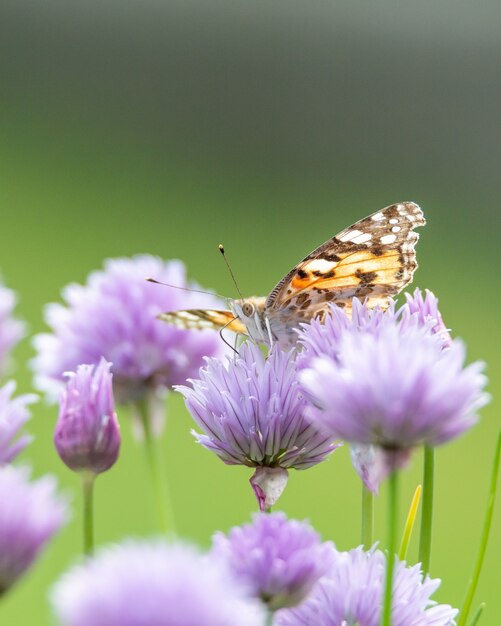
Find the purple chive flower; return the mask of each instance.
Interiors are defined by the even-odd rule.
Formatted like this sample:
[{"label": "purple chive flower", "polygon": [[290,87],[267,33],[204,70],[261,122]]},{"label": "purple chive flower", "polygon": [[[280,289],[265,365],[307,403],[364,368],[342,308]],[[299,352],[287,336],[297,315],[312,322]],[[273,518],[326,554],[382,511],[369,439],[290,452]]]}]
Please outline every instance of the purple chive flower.
[{"label": "purple chive flower", "polygon": [[129,542],[102,550],[95,558],[73,568],[56,584],[52,594],[52,603],[62,626],[179,626],[183,625],[226,626],[261,626],[264,622],[261,607],[245,596],[243,591],[220,564],[202,555],[190,547],[182,545],[170,545],[159,541],[149,543]]},{"label": "purple chive flower", "polygon": [[7,591],[29,567],[50,539],[67,520],[67,504],[56,492],[56,483],[54,477],[46,476],[29,483],[29,473],[26,468],[16,468],[7,464],[0,469],[0,595]]},{"label": "purple chive flower", "polygon": [[205,355],[218,355],[223,344],[215,331],[184,330],[160,321],[156,317],[160,312],[192,308],[220,308],[220,303],[215,297],[161,286],[146,282],[145,277],[151,277],[180,287],[189,287],[184,266],[180,261],[166,262],[155,256],[139,255],[131,258],[108,259],[103,270],[91,273],[85,286],[71,284],[62,291],[65,304],[49,304],[44,315],[53,333],[37,335],[33,341],[38,354],[33,363],[38,387],[49,392],[61,385],[66,371],[75,371],[80,363],[97,364],[102,357],[113,363],[115,397],[119,403],[138,402],[148,392],[182,383],[189,377],[196,375]]},{"label": "purple chive flower", "polygon": [[423,444],[436,446],[456,438],[472,426],[478,419],[477,412],[490,398],[484,391],[486,377],[482,374],[483,364],[478,361],[464,368],[465,346],[456,339],[445,351],[438,335],[432,335],[424,328],[410,327],[404,333],[396,326],[388,325],[377,334],[348,332],[342,338],[336,358],[316,357],[300,375],[303,388],[314,406],[310,410],[310,416],[314,422],[323,426],[326,431],[351,443],[376,446],[383,458],[380,468],[380,479],[406,462],[413,447]]},{"label": "purple chive flower", "polygon": [[9,365],[10,353],[13,348],[25,334],[26,330],[25,324],[13,317],[13,311],[17,302],[17,298],[14,292],[0,284],[0,376],[4,375]]},{"label": "purple chive flower", "polygon": [[32,439],[31,436],[25,434],[15,439],[26,422],[30,419],[31,415],[27,405],[36,401],[39,398],[34,394],[26,394],[13,398],[12,396],[16,388],[16,382],[10,381],[0,388],[0,466],[4,464],[9,463],[21,452]]},{"label": "purple chive flower", "polygon": [[427,290],[424,297],[420,290],[416,289],[413,295],[405,294],[407,302],[397,309],[395,300],[391,300],[388,308],[384,310],[379,307],[371,308],[354,297],[352,301],[351,315],[347,314],[344,309],[332,304],[329,307],[329,314],[322,319],[315,319],[307,324],[303,324],[299,334],[299,342],[303,349],[298,360],[300,367],[306,367],[311,359],[325,355],[336,358],[341,340],[347,331],[365,333],[376,335],[389,326],[395,326],[404,334],[409,328],[418,327],[423,327],[431,334],[440,334],[444,345],[448,345],[450,336],[444,324],[438,308],[438,300],[431,291]]},{"label": "purple chive flower", "polygon": [[[330,570],[315,587],[309,597],[298,608],[281,610],[276,615],[275,626],[338,626],[342,625],[379,626],[382,613],[382,604],[385,579],[385,555],[379,550],[365,551],[361,547],[347,552],[338,552],[333,550],[333,564]],[[394,576],[392,602],[392,626],[453,626],[457,610],[447,605],[437,605],[430,598],[437,589],[441,581],[437,579],[424,578],[419,565],[408,568],[404,562],[397,562]]]},{"label": "purple chive flower", "polygon": [[406,293],[406,303],[402,308],[408,307],[408,314],[417,316],[420,325],[424,325],[429,324],[432,333],[441,335],[444,348],[450,345],[451,338],[449,332],[444,323],[440,312],[438,308],[438,298],[429,290],[425,290],[425,297],[420,289],[416,288],[412,295]]},{"label": "purple chive flower", "polygon": [[54,435],[54,442],[59,455],[65,464],[75,472],[88,472],[96,475],[109,469],[117,461],[121,441],[119,423],[115,412],[112,388],[111,364],[102,359],[98,365],[80,365],[75,372],[67,373],[69,379],[67,385],[61,395],[59,415]]},{"label": "purple chive flower", "polygon": [[226,537],[222,532],[214,535],[212,555],[227,564],[231,573],[246,586],[252,596],[258,598],[266,604],[269,610],[274,611],[281,608],[296,606],[306,598],[317,581],[327,572],[332,562],[332,545],[322,544],[319,536],[308,523],[288,519],[283,513],[261,513],[254,516],[253,523],[233,528]]},{"label": "purple chive flower", "polygon": [[277,348],[273,349],[266,358],[258,346],[247,342],[241,347],[239,356],[228,358],[225,363],[215,358],[207,359],[206,366],[200,369],[199,379],[190,380],[191,387],[176,387],[184,395],[187,408],[204,434],[193,433],[199,443],[216,454],[224,463],[258,468],[251,481],[262,510],[273,505],[285,487],[289,468],[304,469],[323,461],[337,446],[331,437],[323,433],[305,418],[306,403],[299,386],[293,352],[286,353]]}]

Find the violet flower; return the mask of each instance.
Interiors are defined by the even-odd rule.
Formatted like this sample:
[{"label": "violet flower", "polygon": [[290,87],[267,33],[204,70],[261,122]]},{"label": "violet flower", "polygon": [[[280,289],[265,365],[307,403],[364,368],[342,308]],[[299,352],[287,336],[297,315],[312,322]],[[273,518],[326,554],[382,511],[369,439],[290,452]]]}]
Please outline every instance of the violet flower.
[{"label": "violet flower", "polygon": [[409,328],[422,327],[431,334],[440,334],[444,345],[448,345],[450,341],[450,336],[443,322],[438,306],[438,299],[431,291],[426,290],[424,298],[420,289],[416,288],[412,295],[406,294],[406,302],[398,308],[394,300],[390,300],[388,308],[384,310],[379,307],[371,308],[356,298],[353,299],[350,315],[343,309],[333,304],[329,305],[328,314],[321,319],[314,319],[307,324],[302,324],[299,333],[299,343],[303,347],[298,361],[300,367],[307,367],[310,360],[319,356],[329,356],[336,359],[341,341],[346,331],[365,333],[376,335],[383,329],[389,326],[395,326],[404,334]]},{"label": "violet flower", "polygon": [[189,287],[184,266],[180,261],[167,262],[149,255],[140,255],[130,258],[108,259],[103,269],[90,274],[85,285],[69,284],[63,291],[64,304],[51,304],[46,307],[45,318],[52,332],[38,335],[33,339],[37,354],[33,362],[38,388],[51,392],[60,387],[66,371],[74,371],[82,363],[97,364],[102,357],[113,363],[115,397],[119,403],[140,402],[149,392],[169,388],[196,374],[204,356],[221,354],[223,345],[216,332],[185,330],[159,321],[156,317],[160,312],[190,308],[219,308],[220,302],[212,296],[155,285],[144,280],[151,276],[161,281],[182,287]]},{"label": "violet flower", "polygon": [[425,290],[424,298],[422,291],[416,287],[413,295],[406,293],[406,302],[402,309],[407,308],[409,316],[417,316],[418,321],[421,326],[429,325],[430,329],[433,334],[438,334],[442,337],[443,347],[449,347],[451,340],[449,332],[443,321],[442,316],[438,307],[438,298],[429,290]]},{"label": "violet flower", "polygon": [[0,388],[0,465],[10,463],[26,446],[33,438],[29,435],[25,434],[18,437],[20,431],[24,425],[30,419],[31,414],[27,406],[39,398],[34,394],[25,394],[15,397],[12,396],[16,388],[16,382],[10,381]]},{"label": "violet flower", "polygon": [[98,365],[79,365],[76,372],[67,373],[69,379],[66,387],[61,395],[59,415],[54,435],[54,442],[59,455],[65,464],[75,472],[86,472],[96,475],[109,469],[117,460],[121,441],[119,425],[114,406],[112,387],[112,375],[110,371],[111,364],[102,359]]},{"label": "violet flower", "polygon": [[0,595],[6,592],[30,566],[50,539],[66,521],[68,515],[67,504],[56,492],[56,483],[54,477],[46,476],[29,483],[29,472],[24,468],[18,468],[8,465],[0,468]]},{"label": "violet flower", "polygon": [[309,414],[314,423],[323,426],[327,433],[358,445],[375,446],[382,455],[379,480],[392,471],[405,464],[413,447],[423,444],[436,446],[454,439],[470,428],[478,420],[477,411],[488,402],[489,397],[484,391],[486,377],[482,374],[483,364],[478,361],[464,368],[465,352],[463,344],[456,339],[445,351],[440,336],[430,334],[426,328],[411,326],[404,333],[396,325],[387,325],[376,334],[355,332],[346,332],[341,339],[336,358],[324,356],[312,359],[310,365],[299,374],[303,388],[313,405]]},{"label": "violet flower", "polygon": [[265,510],[275,504],[286,485],[289,468],[306,469],[324,460],[337,446],[332,437],[322,432],[305,418],[306,402],[299,386],[293,351],[286,353],[275,347],[266,358],[258,346],[247,342],[241,347],[239,356],[228,358],[226,363],[214,358],[207,359],[205,366],[200,369],[199,379],[190,380],[191,387],[183,386],[176,388],[183,394],[187,408],[203,434],[193,433],[199,443],[216,454],[224,463],[257,468],[251,482],[261,509]]},{"label": "violet flower", "polygon": [[297,606],[305,599],[315,584],[328,570],[332,562],[332,547],[328,544],[322,544],[318,535],[308,523],[288,519],[283,513],[261,513],[254,516],[252,524],[233,528],[226,537],[222,532],[214,535],[212,555],[226,563],[232,574],[246,586],[253,597],[259,598],[272,611],[285,607]]},{"label": "violet flower", "polygon": [[164,542],[128,542],[102,550],[97,556],[72,569],[56,584],[52,594],[52,603],[61,626],[179,626],[183,625],[226,626],[262,626],[264,619],[261,607],[244,595],[244,591],[219,563],[202,555],[190,547],[182,545],[169,545]]},{"label": "violet flower", "polygon": [[13,313],[17,300],[15,293],[11,290],[0,284],[0,376],[3,376],[9,367],[10,359],[10,352],[18,342],[25,334],[26,330],[25,324],[21,321],[14,318]]},{"label": "violet flower", "polygon": [[[365,551],[360,547],[348,552],[339,552],[333,550],[333,564],[330,570],[317,584],[308,598],[297,608],[280,610],[276,615],[275,626],[355,626],[379,626],[381,620],[386,561],[385,555],[379,550]],[[430,598],[440,585],[440,580],[423,577],[419,564],[408,568],[404,562],[396,562],[392,598],[392,626],[453,626],[457,610],[447,605],[438,605]]]}]

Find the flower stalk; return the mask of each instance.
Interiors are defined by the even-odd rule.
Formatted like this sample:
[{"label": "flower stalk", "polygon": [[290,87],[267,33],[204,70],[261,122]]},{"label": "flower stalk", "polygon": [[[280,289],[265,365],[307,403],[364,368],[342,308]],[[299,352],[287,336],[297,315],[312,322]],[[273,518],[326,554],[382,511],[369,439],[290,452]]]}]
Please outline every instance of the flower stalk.
[{"label": "flower stalk", "polygon": [[158,527],[162,533],[170,532],[175,533],[175,524],[170,501],[168,488],[163,476],[155,438],[152,429],[152,421],[148,405],[147,398],[142,401],[137,403],[137,409],[143,430],[145,451],[149,472],[156,512]]},{"label": "flower stalk", "polygon": [[374,519],[374,508],[373,504],[374,498],[372,492],[364,485],[362,485],[362,513],[361,536],[361,542],[367,550],[371,547],[373,543]]},{"label": "flower stalk", "polygon": [[423,484],[423,499],[420,536],[419,557],[422,567],[423,573],[429,573],[430,568],[432,533],[434,485],[434,448],[430,446],[424,446],[424,453]]},{"label": "flower stalk", "polygon": [[393,576],[396,554],[397,519],[398,515],[398,471],[394,470],[391,474],[389,480],[389,487],[388,528],[388,542],[387,555],[386,574],[383,609],[383,615],[382,626],[391,626],[392,622],[391,614],[392,612],[392,598]]},{"label": "flower stalk", "polygon": [[88,473],[84,473],[82,476],[83,498],[83,538],[84,554],[87,556],[92,556],[94,551],[94,487],[95,475]]}]

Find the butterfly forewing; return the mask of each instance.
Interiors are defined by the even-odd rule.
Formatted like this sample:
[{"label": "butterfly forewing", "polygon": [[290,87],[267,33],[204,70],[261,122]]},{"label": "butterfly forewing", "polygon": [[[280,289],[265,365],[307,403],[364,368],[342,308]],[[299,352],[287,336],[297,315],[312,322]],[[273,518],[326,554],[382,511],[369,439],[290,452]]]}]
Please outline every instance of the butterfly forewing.
[{"label": "butterfly forewing", "polygon": [[266,313],[271,316],[278,315],[289,318],[309,319],[325,309],[330,301],[340,306],[350,306],[353,297],[368,301],[369,305],[385,305],[389,296],[397,294],[410,281],[417,266],[414,248],[419,236],[412,229],[425,224],[422,212],[417,203],[405,202],[389,206],[357,222],[326,242],[303,259],[273,290],[266,301]]}]

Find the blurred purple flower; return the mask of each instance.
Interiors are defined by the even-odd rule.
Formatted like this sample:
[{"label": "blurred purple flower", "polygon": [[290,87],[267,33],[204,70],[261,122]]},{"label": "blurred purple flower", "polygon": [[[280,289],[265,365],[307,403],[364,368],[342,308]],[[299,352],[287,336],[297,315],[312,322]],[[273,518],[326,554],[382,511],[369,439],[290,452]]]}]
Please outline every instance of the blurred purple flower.
[{"label": "blurred purple flower", "polygon": [[384,457],[380,479],[406,462],[413,447],[423,444],[435,446],[455,438],[471,427],[478,420],[477,411],[488,402],[489,397],[484,391],[487,379],[482,373],[483,363],[477,362],[464,368],[465,350],[463,344],[456,339],[445,351],[438,335],[431,335],[426,328],[409,327],[404,334],[397,326],[388,325],[376,334],[353,332],[346,332],[341,340],[336,358],[318,357],[312,360],[310,366],[301,372],[300,377],[305,392],[312,402],[310,416],[314,422],[323,426],[327,432],[351,443],[376,446]]},{"label": "blurred purple flower", "polygon": [[98,474],[107,470],[117,461],[121,441],[119,423],[115,412],[112,388],[111,364],[102,358],[98,365],[79,365],[77,371],[68,373],[69,379],[66,387],[61,394],[59,415],[54,434],[54,443],[60,457],[67,466],[74,471]]},{"label": "blurred purple flower", "polygon": [[0,376],[4,375],[8,368],[10,359],[10,352],[22,337],[25,335],[26,327],[24,323],[14,318],[13,313],[17,300],[15,293],[11,290],[0,284]]},{"label": "blurred purple flower", "polygon": [[34,394],[24,394],[12,399],[12,395],[17,387],[15,381],[10,381],[0,388],[0,465],[10,463],[26,446],[33,438],[27,434],[15,439],[21,429],[30,418],[31,414],[26,405],[37,401],[38,397]]},{"label": "blurred purple flower", "polygon": [[160,388],[170,388],[196,374],[205,355],[216,355],[222,352],[222,342],[215,331],[184,330],[160,321],[155,317],[161,312],[189,308],[220,307],[217,297],[155,285],[144,280],[149,276],[177,286],[188,287],[184,265],[179,261],[166,262],[157,257],[146,255],[140,255],[130,258],[109,259],[105,262],[104,269],[91,273],[85,286],[70,284],[62,292],[67,305],[51,304],[46,307],[45,318],[53,334],[40,334],[33,339],[37,354],[33,362],[38,387],[49,392],[60,386],[66,371],[74,371],[82,363],[97,364],[102,356],[113,364],[115,398],[121,403],[141,401],[148,391]]},{"label": "blurred purple flower", "polygon": [[255,602],[246,597],[242,589],[214,559],[210,560],[190,547],[181,545],[170,545],[159,541],[149,543],[129,542],[103,550],[95,557],[69,571],[53,588],[52,603],[62,626],[189,626],[193,625],[218,626],[262,626],[264,620],[261,607]]},{"label": "blurred purple flower", "polygon": [[[308,598],[298,608],[281,610],[276,615],[275,626],[303,626],[307,625],[324,626],[352,626],[356,623],[360,626],[380,626],[385,575],[386,556],[379,550],[365,551],[360,547],[348,552],[338,552],[333,550],[333,564],[331,570],[317,584]],[[419,565],[408,568],[404,562],[396,562],[394,578],[392,602],[392,626],[453,626],[457,610],[447,605],[437,605],[430,598],[440,585],[440,580],[436,579],[424,578]]]},{"label": "blurred purple flower", "polygon": [[[241,347],[239,356],[228,358],[225,364],[219,359],[207,359],[206,365],[200,369],[199,379],[190,380],[191,387],[182,386],[176,388],[184,395],[186,405],[193,418],[204,434],[193,433],[199,443],[216,454],[225,464],[236,464],[259,468],[252,482],[262,510],[273,505],[280,494],[275,489],[277,482],[282,482],[282,491],[285,486],[288,468],[305,469],[323,461],[338,445],[305,418],[306,402],[299,387],[293,352],[286,353],[277,348],[273,349],[266,358],[258,346],[247,342]],[[268,494],[265,489],[272,483],[272,489]]]},{"label": "blurred purple flower", "polygon": [[56,492],[56,483],[54,477],[46,476],[29,483],[29,472],[24,468],[17,468],[8,465],[0,468],[0,595],[8,590],[32,563],[44,546],[67,520],[67,504]]},{"label": "blurred purple flower", "polygon": [[233,528],[226,537],[223,533],[217,533],[213,539],[212,555],[226,563],[233,575],[247,587],[252,596],[261,599],[271,611],[286,607],[297,606],[306,598],[315,584],[328,570],[332,562],[332,545],[322,544],[318,535],[308,523],[288,519],[283,513],[261,513],[254,516],[253,523]]}]

